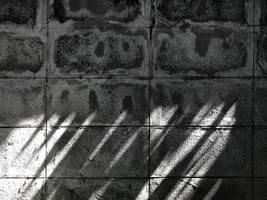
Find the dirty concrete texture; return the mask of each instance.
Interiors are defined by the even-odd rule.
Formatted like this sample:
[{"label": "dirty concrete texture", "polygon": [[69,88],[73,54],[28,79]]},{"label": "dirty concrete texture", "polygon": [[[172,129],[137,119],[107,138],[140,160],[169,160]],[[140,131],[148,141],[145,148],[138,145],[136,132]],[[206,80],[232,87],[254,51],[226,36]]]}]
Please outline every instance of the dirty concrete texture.
[{"label": "dirty concrete texture", "polygon": [[7,200],[149,200],[226,200],[265,200],[267,195],[267,47],[267,4],[265,0],[23,0],[0,0],[0,199]]}]

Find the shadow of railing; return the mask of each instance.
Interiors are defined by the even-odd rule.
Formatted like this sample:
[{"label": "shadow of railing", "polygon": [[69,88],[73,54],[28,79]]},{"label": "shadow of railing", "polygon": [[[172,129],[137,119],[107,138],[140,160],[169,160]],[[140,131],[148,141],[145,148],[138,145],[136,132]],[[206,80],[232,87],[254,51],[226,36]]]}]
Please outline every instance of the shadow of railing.
[{"label": "shadow of railing", "polygon": [[[153,101],[150,108],[151,112],[139,119],[140,125],[129,125],[131,119],[136,119],[135,108],[129,97],[126,98],[128,103],[124,102],[117,117],[109,120],[109,125],[100,126],[96,123],[104,110],[98,109],[102,106],[95,100],[90,100],[96,109],[91,109],[87,116],[74,112],[70,109],[66,109],[63,113],[53,113],[49,115],[41,122],[40,127],[47,125],[46,134],[46,140],[39,142],[38,148],[34,150],[32,159],[40,152],[46,151],[46,157],[40,164],[33,177],[47,176],[46,181],[30,199],[39,199],[45,191],[47,199],[131,199],[141,200],[148,199],[148,190],[150,190],[151,199],[211,199],[221,188],[225,188],[223,177],[231,177],[236,176],[245,177],[249,171],[249,166],[244,166],[242,159],[236,163],[240,154],[246,154],[246,150],[240,149],[231,152],[236,143],[235,138],[239,136],[237,129],[245,123],[242,114],[244,105],[231,93],[215,99],[207,98],[200,102],[196,103],[194,97],[186,99],[177,93],[170,94],[164,94],[166,90],[157,88],[157,95],[152,96]],[[27,149],[36,138],[42,128],[37,128],[23,145],[17,159],[22,156]],[[25,195],[38,179],[32,179],[18,195]],[[167,97],[167,101],[154,100],[159,97]],[[227,161],[229,155],[234,157],[232,161]],[[33,162],[29,157],[28,164]],[[204,185],[205,189],[199,189]]]}]

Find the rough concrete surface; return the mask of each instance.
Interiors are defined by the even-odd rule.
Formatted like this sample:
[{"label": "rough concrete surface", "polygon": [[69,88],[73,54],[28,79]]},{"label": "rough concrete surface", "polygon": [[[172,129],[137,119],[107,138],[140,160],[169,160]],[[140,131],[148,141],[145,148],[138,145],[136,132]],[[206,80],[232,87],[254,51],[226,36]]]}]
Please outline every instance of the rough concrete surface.
[{"label": "rough concrete surface", "polygon": [[265,200],[267,195],[267,26],[267,0],[23,0],[0,0],[0,200],[203,200]]}]

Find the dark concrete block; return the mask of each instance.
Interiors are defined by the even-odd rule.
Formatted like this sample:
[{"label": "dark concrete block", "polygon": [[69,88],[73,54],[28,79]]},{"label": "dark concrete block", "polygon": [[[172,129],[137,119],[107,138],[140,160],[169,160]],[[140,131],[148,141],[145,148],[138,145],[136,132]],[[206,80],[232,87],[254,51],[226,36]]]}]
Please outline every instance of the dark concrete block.
[{"label": "dark concrete block", "polygon": [[253,200],[265,200],[267,196],[267,179],[265,178],[255,178],[254,181],[254,195]]},{"label": "dark concrete block", "polygon": [[35,200],[44,200],[45,196],[44,194],[44,190],[42,189],[41,188],[44,183],[44,180],[40,179],[14,179],[10,178],[12,179],[0,179],[0,199],[5,200],[17,199],[22,200],[30,200],[28,199]]},{"label": "dark concrete block", "polygon": [[255,59],[255,75],[258,76],[267,76],[267,29],[266,27],[262,27],[259,29],[255,29],[257,30],[255,35],[257,39],[256,47],[255,52],[256,52]]},{"label": "dark concrete block", "polygon": [[0,153],[1,151],[0,158],[0,177],[37,177],[44,176],[44,171],[37,176],[36,173],[41,165],[41,164],[45,159],[45,147],[37,151],[41,144],[45,142],[45,130],[40,128],[0,128]]},{"label": "dark concrete block", "polygon": [[157,76],[193,75],[226,76],[239,76],[243,75],[250,76],[252,75],[253,58],[253,43],[252,30],[248,28],[234,27],[230,28],[221,26],[200,26],[187,24],[187,26],[183,26],[172,28],[161,28],[155,29],[152,40],[154,49],[153,64],[154,62],[154,75]]},{"label": "dark concrete block", "polygon": [[[148,170],[147,160],[148,152],[148,129],[143,128],[113,127],[90,127],[88,128],[80,128],[76,129],[72,128],[51,128],[48,132],[48,149],[51,150],[48,155],[47,164],[48,162],[48,174],[52,177],[115,177],[146,177]],[[59,134],[62,135],[58,140]]]},{"label": "dark concrete block", "polygon": [[[138,194],[139,190],[141,190],[145,181],[146,180],[140,179],[141,180],[134,179],[136,180],[130,179],[115,179],[117,180],[111,179],[97,179],[85,180],[82,182],[79,180],[72,179],[68,179],[60,180],[62,179],[54,180],[53,179],[48,182],[47,187],[47,196],[53,197],[53,200],[59,200],[63,199],[66,200],[79,199],[83,200],[92,199],[100,199],[111,200],[115,199],[124,200],[135,200],[135,198]],[[148,190],[145,197],[144,195],[142,199],[148,199]]]},{"label": "dark concrete block", "polygon": [[45,112],[45,108],[44,104],[45,100],[44,92],[45,82],[44,80],[34,80],[6,79],[0,79],[0,103],[1,101],[0,108],[0,126],[29,126],[33,127],[40,126],[44,126],[44,121],[42,124],[42,120],[44,120]]},{"label": "dark concrete block", "polygon": [[254,0],[255,9],[254,24],[256,25],[260,25],[264,26],[267,25],[267,2],[264,0]]},{"label": "dark concrete block", "polygon": [[38,0],[26,0],[22,1],[14,0],[1,0],[0,3],[0,23],[7,22],[11,22],[17,24],[25,24],[27,23],[34,24],[36,20],[36,14],[37,10]]},{"label": "dark concrete block", "polygon": [[95,20],[104,21],[127,22],[131,22],[140,17],[144,17],[145,13],[145,6],[147,1],[143,1],[139,0],[135,1],[123,0],[100,0],[96,1],[92,0],[54,0],[53,5],[54,17],[61,23],[62,23],[68,20],[81,21],[86,21]]},{"label": "dark concrete block", "polygon": [[4,32],[0,32],[0,76],[7,76],[11,72],[20,75],[25,72],[30,72],[35,73],[39,72],[42,68],[44,64],[44,44],[39,37],[36,37],[17,35]]},{"label": "dark concrete block", "polygon": [[267,129],[263,128],[255,128],[254,135],[254,176],[260,177],[262,177],[260,176],[267,177],[266,166],[267,168]]},{"label": "dark concrete block", "polygon": [[[52,119],[47,123],[53,126],[67,124],[71,126],[81,126],[84,121],[85,120],[92,117],[92,121],[88,124],[93,125],[110,125],[114,126],[127,125],[142,125],[146,122],[148,117],[147,106],[147,82],[145,82],[129,79],[84,79],[58,80],[57,79],[49,81],[48,108],[49,116]],[[61,123],[65,120],[75,115],[72,123]],[[56,122],[57,117],[60,121]],[[55,118],[51,117],[55,114]]]},{"label": "dark concrete block", "polygon": [[188,19],[199,22],[211,21],[228,22],[235,22],[244,24],[249,22],[250,13],[252,12],[252,1],[236,0],[219,1],[215,0],[208,1],[194,0],[190,1],[178,0],[159,0],[156,7],[156,12],[164,21],[173,22],[179,22],[183,20]]},{"label": "dark concrete block", "polygon": [[54,58],[56,70],[61,72],[64,75],[104,75],[108,74],[123,75],[128,75],[148,76],[148,62],[149,58],[148,49],[148,33],[145,31],[132,33],[125,30],[113,30],[103,31],[95,29],[85,32],[63,35],[57,38]]},{"label": "dark concrete block", "polygon": [[[155,189],[153,193],[152,190],[150,200],[172,199],[195,200],[205,199],[228,200],[251,200],[251,179],[226,178],[206,178],[208,179],[194,178],[191,179],[187,178],[184,179],[154,179],[151,184],[151,190]],[[157,182],[161,182],[160,186]]]},{"label": "dark concrete block", "polygon": [[213,79],[209,80],[190,80],[178,81],[156,80],[152,81],[150,105],[151,116],[150,121],[151,125],[168,126],[170,125],[175,126],[220,126],[218,127],[227,126],[238,126],[242,125],[246,126],[251,125],[252,110],[251,81],[239,79]]},{"label": "dark concrete block", "polygon": [[255,82],[255,92],[254,111],[254,115],[255,125],[264,126],[266,126],[267,124],[267,115],[266,111],[267,107],[267,80],[265,79],[256,79]]},{"label": "dark concrete block", "polygon": [[174,177],[211,177],[209,176],[222,177],[242,176],[244,177],[251,176],[251,150],[252,146],[251,142],[252,136],[251,137],[252,131],[250,128],[206,129],[188,128],[185,129],[168,127],[164,129],[152,129],[150,138],[151,148],[150,169],[152,177],[163,177],[167,176]]}]

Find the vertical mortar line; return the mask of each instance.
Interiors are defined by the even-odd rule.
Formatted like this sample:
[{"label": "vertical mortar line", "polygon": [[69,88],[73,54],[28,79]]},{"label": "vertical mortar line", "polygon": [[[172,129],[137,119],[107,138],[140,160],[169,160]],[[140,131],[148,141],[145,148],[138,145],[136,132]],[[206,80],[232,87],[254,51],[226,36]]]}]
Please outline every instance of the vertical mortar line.
[{"label": "vertical mortar line", "polygon": [[251,114],[252,120],[252,124],[251,149],[251,177],[252,175],[251,184],[251,199],[253,200],[254,198],[254,128],[255,124],[254,117],[254,100],[255,82],[255,0],[252,1],[253,10],[252,21],[253,21],[252,34],[252,54],[253,60],[252,65],[253,63],[252,70],[252,96],[251,94],[252,108]]},{"label": "vertical mortar line", "polygon": [[48,68],[50,63],[49,54],[49,47],[48,43],[49,31],[49,10],[48,12],[49,6],[49,0],[46,0],[46,53],[45,57],[46,61],[46,68],[45,85],[45,176],[44,191],[44,195],[45,195],[44,199],[46,200],[47,198],[47,143],[48,125],[48,104],[47,106],[48,100],[47,92],[48,88]]},{"label": "vertical mortar line", "polygon": [[151,180],[151,176],[150,167],[151,169],[150,162],[150,152],[151,148],[150,144],[151,134],[151,121],[150,117],[151,113],[151,80],[153,77],[153,68],[152,45],[151,40],[152,42],[152,34],[154,25],[153,24],[151,20],[153,20],[154,14],[154,10],[153,5],[154,7],[154,2],[155,1],[151,0],[149,2],[149,50],[148,48],[149,54],[149,64],[148,69],[149,67],[148,76],[148,116],[148,132],[149,130],[148,139],[148,179],[149,182],[148,187],[148,199],[150,200],[150,196]]}]

